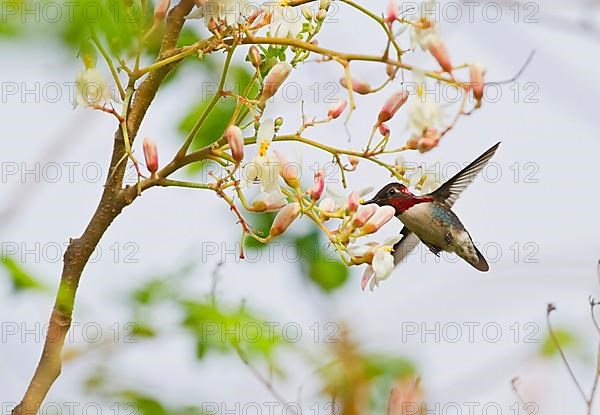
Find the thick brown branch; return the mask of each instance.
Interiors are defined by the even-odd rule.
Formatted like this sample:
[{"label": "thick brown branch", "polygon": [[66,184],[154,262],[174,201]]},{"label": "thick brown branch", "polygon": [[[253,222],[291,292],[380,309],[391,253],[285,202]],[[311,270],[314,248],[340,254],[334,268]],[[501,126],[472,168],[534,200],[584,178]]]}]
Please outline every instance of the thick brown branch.
[{"label": "thick brown branch", "polygon": [[[71,325],[72,315],[76,293],[83,270],[99,241],[112,222],[135,197],[126,197],[128,192],[122,190],[122,183],[127,163],[122,161],[126,152],[120,128],[116,133],[108,176],[103,193],[97,208],[87,227],[80,238],[72,239],[64,255],[64,265],[54,307],[51,314],[48,331],[41,357],[32,379],[20,403],[12,411],[12,415],[33,414],[37,413],[50,388],[60,374],[62,365],[61,353],[67,333]],[[127,120],[128,137],[133,142],[142,121],[161,84],[174,66],[168,65],[151,72],[141,84],[134,96]],[[158,61],[166,53],[175,46],[184,22],[184,16],[188,14],[193,6],[193,0],[183,0],[169,12],[167,27]]]}]

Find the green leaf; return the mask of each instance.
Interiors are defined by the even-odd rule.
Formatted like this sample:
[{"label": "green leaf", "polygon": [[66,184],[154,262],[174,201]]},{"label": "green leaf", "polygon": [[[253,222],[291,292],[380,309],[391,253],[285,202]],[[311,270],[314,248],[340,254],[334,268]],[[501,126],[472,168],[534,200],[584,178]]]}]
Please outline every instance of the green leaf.
[{"label": "green leaf", "polygon": [[366,373],[371,377],[374,378],[382,376],[389,376],[395,379],[399,379],[414,375],[416,373],[416,369],[411,361],[401,357],[378,354],[371,354],[365,360]]},{"label": "green leaf", "polygon": [[140,338],[154,338],[157,334],[155,329],[148,325],[143,323],[134,323],[132,332],[127,336],[135,339]]},{"label": "green leaf", "polygon": [[131,299],[136,303],[140,305],[148,305],[171,298],[173,295],[173,288],[170,281],[165,279],[156,278],[146,282],[140,287],[134,290],[131,294]]},{"label": "green leaf", "polygon": [[249,355],[258,355],[267,358],[271,358],[276,348],[285,343],[281,336],[277,333],[274,327],[267,322],[255,316],[244,308],[230,309],[222,307],[209,300],[205,302],[193,301],[182,301],[181,304],[185,317],[182,323],[184,327],[191,331],[196,338],[196,354],[199,359],[203,359],[210,352],[229,353],[236,350],[233,346],[238,347],[245,353]]},{"label": "green leaf", "polygon": [[112,406],[112,408],[128,413],[135,413],[139,415],[201,415],[204,413],[201,408],[194,406],[171,407],[166,405],[153,396],[147,395],[136,391],[129,390],[120,392],[118,396],[124,401],[119,408]]},{"label": "green leaf", "polygon": [[20,22],[20,18],[19,13],[16,8],[18,6],[16,2],[9,3],[5,3],[3,12],[7,14],[3,13],[2,20],[2,24],[0,24],[0,37],[8,37],[13,38],[24,34],[23,26]]},{"label": "green leaf", "polygon": [[140,3],[136,1],[126,0],[80,0],[73,5],[72,16],[67,16],[61,20],[63,24],[61,35],[64,41],[70,45],[79,45],[94,32],[102,39],[111,51],[117,54],[129,49],[137,43],[140,30],[152,24],[152,7],[147,7],[144,15]]},{"label": "green leaf", "polygon": [[349,274],[347,267],[341,261],[335,257],[336,253],[331,250],[326,249],[326,245],[321,241],[319,230],[315,228],[305,235],[297,238],[294,241],[298,247],[302,255],[302,261],[300,262],[302,270],[309,278],[313,282],[324,292],[330,293],[341,287],[347,282]]},{"label": "green leaf", "polygon": [[[182,68],[188,65],[194,65],[206,73],[211,73],[217,70],[211,63],[212,59],[202,59],[195,57],[190,57],[174,67],[164,81],[161,87],[169,84],[176,79]],[[156,56],[158,56],[164,33],[162,30],[155,30],[148,40],[147,40],[145,54],[154,60]],[[200,38],[196,31],[189,27],[184,27],[181,32],[178,42],[178,46],[187,46],[197,42]]]},{"label": "green leaf", "polygon": [[0,254],[2,257],[1,263],[7,272],[15,291],[34,290],[42,290],[46,289],[46,286],[40,282],[24,269],[21,264],[17,263],[13,258],[9,257],[4,254]]},{"label": "green leaf", "polygon": [[[191,146],[193,150],[197,150],[213,143],[221,137],[236,107],[236,100],[230,97],[228,98],[220,98],[200,127]],[[215,94],[208,94],[205,89],[201,93],[202,97],[180,121],[178,125],[178,130],[184,139],[190,132],[196,123],[208,108]],[[235,91],[239,94],[243,91],[249,83],[252,77],[246,66],[232,65],[230,69],[226,87],[232,86]],[[189,166],[189,172],[195,172],[206,167],[207,163],[195,163]],[[214,92],[216,92],[219,79],[213,79]],[[258,90],[253,86],[252,91]]]},{"label": "green leaf", "polygon": [[[275,217],[275,213],[268,213],[257,213],[248,215],[248,220],[252,228],[260,232],[258,233],[264,236],[268,235],[274,219]],[[244,244],[246,248],[262,248],[266,245],[251,237],[246,237]]]},{"label": "green leaf", "polygon": [[[554,330],[554,334],[560,346],[563,350],[577,346],[578,340],[576,336],[568,330],[559,328]],[[558,354],[559,352],[552,337],[549,334],[542,343],[539,352],[541,356],[546,357],[552,357]]]},{"label": "green leaf", "polygon": [[169,413],[163,404],[159,401],[156,398],[133,391],[124,391],[120,393],[121,398],[129,404],[132,404],[135,409],[135,413],[142,415],[168,415]]},{"label": "green leaf", "polygon": [[[234,110],[235,106],[235,101],[229,97],[229,99],[221,98],[208,116],[199,130],[192,148],[197,149],[209,145],[221,137]],[[212,96],[207,99],[201,101],[194,105],[192,109],[180,122],[178,128],[181,133],[186,134],[190,131],[209,105]]]}]

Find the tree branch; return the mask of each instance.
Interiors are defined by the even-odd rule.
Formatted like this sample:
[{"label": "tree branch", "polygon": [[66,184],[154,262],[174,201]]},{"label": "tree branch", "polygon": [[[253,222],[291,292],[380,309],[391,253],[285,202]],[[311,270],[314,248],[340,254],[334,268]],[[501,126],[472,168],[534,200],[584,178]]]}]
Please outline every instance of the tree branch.
[{"label": "tree branch", "polygon": [[[115,134],[112,157],[104,190],[97,208],[81,237],[71,240],[64,256],[64,265],[54,306],[50,318],[48,331],[40,360],[21,402],[13,409],[12,414],[17,415],[37,413],[50,388],[61,373],[62,363],[61,355],[66,335],[71,325],[75,296],[83,270],[99,241],[112,222],[137,196],[121,189],[127,163],[122,161],[126,152],[120,127]],[[175,64],[171,64],[160,68],[150,73],[135,93],[127,120],[128,138],[133,142],[143,119],[160,86]],[[183,0],[172,9],[167,19],[167,27],[157,61],[171,49],[175,47],[184,22],[184,16],[190,12],[193,6],[193,0]],[[128,88],[134,89],[135,79],[131,79]]]}]

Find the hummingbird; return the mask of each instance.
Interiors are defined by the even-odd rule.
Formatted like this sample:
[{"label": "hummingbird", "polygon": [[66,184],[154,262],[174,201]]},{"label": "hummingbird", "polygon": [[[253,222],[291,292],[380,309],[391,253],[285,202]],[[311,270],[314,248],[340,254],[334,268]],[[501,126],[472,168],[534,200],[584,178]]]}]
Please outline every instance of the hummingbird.
[{"label": "hummingbird", "polygon": [[431,193],[419,196],[411,193],[407,187],[400,183],[395,182],[387,184],[370,200],[363,203],[368,204],[374,203],[380,206],[388,205],[394,207],[396,216],[404,225],[401,231],[402,239],[393,246],[394,266],[399,263],[421,242],[425,245],[438,257],[442,251],[455,253],[479,271],[486,273],[489,269],[489,265],[484,257],[474,244],[470,235],[452,209],[454,204],[460,195],[486,165],[494,155],[501,143],[497,143],[459,172]]}]

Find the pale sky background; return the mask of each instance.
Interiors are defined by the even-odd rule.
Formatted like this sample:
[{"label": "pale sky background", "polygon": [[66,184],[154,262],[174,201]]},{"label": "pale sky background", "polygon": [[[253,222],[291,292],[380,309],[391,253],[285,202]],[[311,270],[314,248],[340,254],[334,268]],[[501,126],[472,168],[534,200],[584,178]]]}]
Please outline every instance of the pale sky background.
[{"label": "pale sky background", "polygon": [[[510,388],[510,378],[520,375],[526,400],[537,401],[543,414],[584,413],[584,406],[563,366],[536,359],[539,344],[514,341],[514,326],[522,336],[534,330],[533,339],[544,340],[546,303],[557,304],[554,320],[582,338],[581,350],[573,355],[574,368],[586,391],[591,387],[597,338],[589,317],[588,295],[599,295],[596,267],[600,254],[597,183],[600,171],[597,103],[600,92],[599,30],[581,30],[578,25],[582,17],[593,25],[599,12],[595,3],[540,2],[532,23],[523,22],[526,11],[515,23],[513,9],[502,9],[504,17],[496,23],[486,22],[477,6],[472,24],[465,15],[458,23],[442,22],[442,31],[454,63],[478,61],[488,68],[487,80],[508,80],[518,69],[532,49],[537,55],[516,85],[503,87],[501,99],[464,120],[428,155],[408,153],[407,160],[466,164],[497,141],[503,142],[493,162],[501,177],[489,170],[466,191],[454,208],[476,242],[488,247],[488,259],[497,247],[502,253],[485,276],[461,261],[436,263],[429,254],[424,262],[415,254],[373,293],[359,290],[360,269],[352,269],[352,282],[331,297],[323,296],[301,278],[296,264],[284,261],[281,250],[275,250],[274,261],[239,263],[228,254],[220,287],[224,299],[234,304],[242,299],[283,323],[298,322],[305,332],[303,340],[310,344],[309,327],[316,322],[345,321],[366,349],[395,352],[414,359],[422,375],[427,398],[430,403],[498,402],[506,414],[516,399]],[[55,290],[62,264],[53,248],[82,233],[98,201],[105,175],[95,181],[95,166],[107,166],[115,123],[110,117],[84,109],[72,110],[65,88],[63,98],[54,103],[2,94],[1,120],[4,134],[0,199],[0,211],[24,192],[32,192],[13,218],[1,228],[2,243],[19,246],[19,255],[39,243],[45,258],[27,257],[27,267]],[[211,194],[185,189],[152,189],[123,212],[102,239],[100,260],[87,266],[78,295],[74,319],[82,325],[95,321],[105,327],[129,321],[123,301],[126,291],[157,272],[173,271],[191,256],[201,263],[203,243],[216,243],[232,250],[240,237],[233,215]],[[119,382],[153,392],[170,402],[270,402],[274,400],[236,358],[211,358],[198,364],[193,355],[193,345],[174,327],[173,339],[126,346],[111,367]],[[81,65],[74,55],[44,42],[12,45],[5,40],[0,45],[4,60],[1,84],[16,82],[20,88],[72,82]],[[177,149],[176,121],[201,87],[202,80],[188,67],[185,75],[160,92],[138,134],[156,139],[163,162]],[[38,361],[42,343],[30,336],[25,344],[16,335],[0,342],[0,403],[19,399]],[[341,23],[329,23],[319,37],[321,45],[344,51],[380,53],[382,36],[365,18],[342,6],[336,16]],[[0,278],[0,321],[32,326],[47,323],[53,297],[41,294],[12,295],[8,279]],[[310,138],[341,146],[361,147],[385,94],[358,98],[358,109],[351,121],[352,141],[349,145],[341,122],[311,131]],[[343,73],[334,63],[300,65],[288,80],[302,85],[307,111],[322,115],[329,104],[313,101],[309,86],[317,82],[322,93],[327,82],[336,82]],[[78,386],[85,369],[84,362],[66,365],[47,402],[80,400]],[[403,323],[432,326],[458,323],[465,330],[459,343],[411,336],[403,340]],[[39,161],[58,163],[62,176],[56,183],[5,174],[15,162],[20,170]],[[295,400],[299,384],[304,384],[308,403],[311,397],[310,369],[290,357],[291,377],[277,384],[289,400]],[[359,174],[349,174],[350,188],[380,187],[390,179],[385,172],[363,162]],[[280,99],[271,104],[270,115],[284,115],[288,131],[298,126],[300,104]],[[210,256],[195,275],[190,288],[206,293],[218,256]],[[476,327],[474,343],[467,340],[467,322],[499,326],[503,332],[497,344],[486,340]],[[354,65],[354,73],[368,79],[384,79],[383,67],[370,64]],[[390,124],[400,145],[407,112],[403,111]],[[436,67],[430,56],[417,52],[405,60],[426,67]],[[328,161],[326,155],[304,149],[304,164]],[[393,220],[383,234],[390,235],[400,230],[399,222]],[[384,10],[386,1],[369,1],[371,10]],[[136,263],[125,263],[123,258],[133,247]],[[55,153],[47,151],[62,140],[63,148]],[[304,219],[291,230],[302,232]],[[73,181],[69,180],[69,162],[73,164]],[[530,92],[535,102],[524,102]],[[74,329],[75,337],[81,339],[81,330]]]}]

